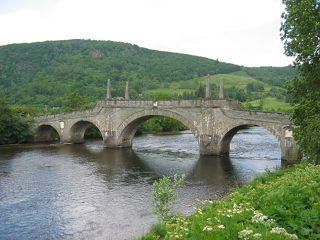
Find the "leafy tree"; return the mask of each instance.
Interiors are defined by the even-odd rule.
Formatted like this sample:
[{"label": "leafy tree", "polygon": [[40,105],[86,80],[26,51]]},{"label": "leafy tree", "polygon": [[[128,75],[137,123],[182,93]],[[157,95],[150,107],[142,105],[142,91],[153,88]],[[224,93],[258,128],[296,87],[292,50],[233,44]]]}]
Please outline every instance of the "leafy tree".
[{"label": "leafy tree", "polygon": [[244,67],[243,70],[245,72],[250,76],[256,79],[266,83],[274,86],[285,87],[287,81],[288,81],[292,79],[297,76],[297,72],[292,66],[288,66],[286,67]]},{"label": "leafy tree", "polygon": [[292,116],[293,123],[297,126],[294,130],[295,138],[299,144],[302,150],[308,158],[320,164],[320,73],[320,0],[282,0],[287,10],[282,14],[283,22],[281,28],[281,37],[284,42],[286,54],[295,58],[294,65],[298,69],[300,76],[291,81],[288,88],[294,104],[294,110]]},{"label": "leafy tree", "polygon": [[242,102],[246,101],[247,97],[247,95],[243,89],[239,89],[234,87],[229,88],[225,89],[225,92],[228,99],[231,99],[236,100]]},{"label": "leafy tree", "polygon": [[74,92],[65,96],[63,100],[63,107],[65,111],[69,111],[84,110],[92,107],[92,104],[88,98],[81,95],[78,93]]},{"label": "leafy tree", "polygon": [[30,126],[30,122],[25,120],[20,114],[19,112],[12,109],[8,106],[4,100],[0,99],[0,144],[4,144],[19,143],[24,142],[30,137],[29,126]]},{"label": "leafy tree", "polygon": [[255,82],[251,82],[247,84],[246,88],[248,93],[255,92],[259,92],[264,91],[264,87],[262,83]]}]

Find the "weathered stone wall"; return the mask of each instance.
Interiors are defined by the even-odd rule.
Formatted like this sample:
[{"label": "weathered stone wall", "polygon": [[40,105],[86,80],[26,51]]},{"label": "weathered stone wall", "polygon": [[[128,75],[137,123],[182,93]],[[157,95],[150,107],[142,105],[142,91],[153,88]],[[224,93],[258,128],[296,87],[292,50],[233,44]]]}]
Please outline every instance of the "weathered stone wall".
[{"label": "weathered stone wall", "polygon": [[233,102],[222,100],[192,100],[170,101],[121,101],[110,100],[106,101],[98,102],[94,109],[87,111],[77,112],[40,117],[36,121],[33,127],[35,134],[35,140],[40,140],[41,131],[38,131],[40,126],[45,125],[51,126],[59,133],[61,143],[77,143],[83,141],[84,132],[90,123],[94,124],[100,131],[106,147],[130,147],[136,130],[141,123],[154,116],[168,116],[181,122],[192,131],[198,142],[200,147],[200,153],[206,155],[215,155],[228,154],[230,142],[234,134],[240,129],[252,125],[264,127],[277,137],[281,146],[282,158],[288,160],[292,160],[297,157],[297,147],[290,132],[290,123],[287,114],[281,113],[270,113],[255,111],[243,111],[236,109],[237,105]]}]

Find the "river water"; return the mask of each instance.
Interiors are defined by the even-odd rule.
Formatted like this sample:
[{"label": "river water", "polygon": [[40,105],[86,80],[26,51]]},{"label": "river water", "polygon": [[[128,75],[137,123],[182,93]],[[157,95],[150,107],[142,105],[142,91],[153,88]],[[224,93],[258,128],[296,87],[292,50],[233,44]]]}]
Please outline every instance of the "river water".
[{"label": "river water", "polygon": [[199,156],[197,143],[193,135],[187,131],[183,134],[166,136],[144,135],[134,139],[133,149],[112,150],[103,148],[102,141],[89,141],[82,145],[62,145],[58,144],[44,145],[38,145],[4,146],[0,148],[0,239],[130,239],[146,233],[151,225],[156,221],[151,209],[152,202],[151,195],[153,182],[163,175],[184,174],[188,177],[186,185],[179,193],[180,197],[175,206],[175,210],[187,214],[191,214],[196,199],[215,199],[228,193],[238,186],[248,183],[256,176],[268,170],[274,170],[281,166],[279,145],[276,139],[268,132],[262,128],[255,128],[242,130],[232,139],[230,157]]}]

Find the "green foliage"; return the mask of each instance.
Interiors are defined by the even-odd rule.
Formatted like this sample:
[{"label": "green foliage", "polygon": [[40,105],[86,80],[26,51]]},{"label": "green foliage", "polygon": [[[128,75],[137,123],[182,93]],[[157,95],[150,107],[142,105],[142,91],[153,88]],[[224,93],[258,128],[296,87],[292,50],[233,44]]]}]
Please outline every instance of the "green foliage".
[{"label": "green foliage", "polygon": [[85,139],[102,139],[102,137],[101,133],[97,127],[95,125],[91,124],[90,124],[86,130],[84,136]]},{"label": "green foliage", "polygon": [[29,127],[32,121],[28,121],[23,117],[24,113],[23,111],[11,109],[4,100],[0,99],[0,144],[4,144],[21,143],[26,141],[30,136]]},{"label": "green foliage", "polygon": [[[277,77],[277,84],[263,79],[264,88],[269,91],[270,85],[279,85],[283,86],[285,82],[292,74],[292,68],[257,68],[252,75],[252,68],[244,68],[236,65],[223,63],[215,60],[188,55],[157,51],[142,48],[131,44],[107,41],[75,40],[55,41],[26,44],[14,44],[0,47],[0,95],[6,98],[12,104],[31,104],[40,112],[47,114],[52,114],[63,111],[71,111],[76,109],[62,109],[67,97],[76,93],[83,97],[92,104],[101,99],[105,99],[107,78],[112,79],[112,93],[114,97],[124,96],[125,81],[130,81],[130,98],[135,99],[194,99],[205,98],[205,80],[210,73],[213,79],[212,94],[214,98],[218,98],[218,88],[221,77],[225,78],[225,83],[229,98],[243,101],[248,99],[240,89],[244,89],[249,82],[256,82],[265,76],[272,76],[272,80]],[[71,106],[76,104],[66,103]]]},{"label": "green foliage", "polygon": [[240,89],[233,87],[225,89],[225,95],[227,99],[238,100],[236,101],[242,102],[246,101],[248,98],[248,94],[243,90],[245,89]]},{"label": "green foliage", "polygon": [[150,119],[141,125],[141,126],[138,131],[141,133],[147,133],[154,132],[152,133],[161,132],[165,132],[180,131],[188,129],[180,122],[174,119],[166,117],[160,116],[162,117],[155,117]]},{"label": "green foliage", "polygon": [[125,81],[130,80],[130,94],[132,98],[136,98],[146,90],[164,87],[174,81],[188,80],[209,74],[226,73],[239,71],[241,67],[231,64],[223,63],[215,60],[183,54],[164,52],[152,50],[125,43],[106,41],[76,40],[54,41],[26,44],[16,44],[0,46],[0,95],[8,99],[11,104],[23,104],[46,105],[50,107],[62,107],[63,96],[75,92],[94,101],[104,98],[108,78],[112,80],[113,97],[124,96]]},{"label": "green foliage", "polygon": [[139,239],[143,240],[152,240],[164,238],[167,232],[164,224],[154,224],[151,228],[148,234]]},{"label": "green foliage", "polygon": [[160,238],[158,234],[153,236],[148,235],[148,239],[204,239],[208,240],[231,239],[258,239],[267,240],[276,239],[280,240],[287,239],[302,239],[315,240],[320,238],[320,166],[303,163],[286,169],[279,170],[274,173],[268,173],[258,178],[248,185],[234,192],[226,198],[219,201],[213,202],[209,200],[204,201],[205,208],[201,207],[196,208],[194,214],[190,216],[180,216],[176,217],[169,222],[165,224],[166,230],[166,235]]},{"label": "green foliage", "polygon": [[240,103],[240,105],[241,109],[248,110],[255,110],[271,112],[288,112],[292,111],[292,108],[290,104],[279,100],[273,97],[267,97],[265,98],[259,99],[242,103]]},{"label": "green foliage", "polygon": [[87,97],[83,96],[78,93],[74,92],[72,92],[64,97],[63,102],[63,110],[68,112],[73,111],[89,109],[93,107],[93,105]]},{"label": "green foliage", "polygon": [[292,66],[288,66],[286,67],[245,67],[244,66],[243,71],[253,78],[261,81],[265,83],[269,84],[273,86],[284,87],[286,86],[286,82],[292,79],[297,76],[297,72]]},{"label": "green foliage", "polygon": [[246,89],[248,93],[255,92],[260,92],[264,91],[264,85],[261,83],[260,83],[251,82],[247,84]]},{"label": "green foliage", "polygon": [[154,182],[153,185],[153,189],[152,193],[153,197],[153,209],[159,220],[160,221],[164,223],[165,222],[169,221],[174,216],[170,209],[170,203],[172,203],[177,197],[176,189],[183,187],[185,183],[185,176],[179,177],[176,175],[172,176],[174,177],[163,176],[160,180]]},{"label": "green foliage", "polygon": [[318,163],[320,163],[320,99],[320,48],[319,44],[320,34],[320,2],[317,0],[307,0],[303,1],[297,0],[282,0],[286,8],[282,16],[284,20],[281,27],[282,39],[284,41],[286,53],[289,56],[295,57],[294,63],[300,74],[300,76],[292,80],[289,84],[289,93],[294,106],[292,117],[293,123],[296,127],[294,130],[294,135],[301,149],[307,158]]}]

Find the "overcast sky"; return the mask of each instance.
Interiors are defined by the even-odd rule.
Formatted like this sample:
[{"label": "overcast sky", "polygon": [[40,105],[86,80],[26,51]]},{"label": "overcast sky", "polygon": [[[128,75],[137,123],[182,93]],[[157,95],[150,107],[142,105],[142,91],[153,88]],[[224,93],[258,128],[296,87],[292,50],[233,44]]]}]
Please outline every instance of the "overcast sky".
[{"label": "overcast sky", "polygon": [[146,48],[197,55],[246,66],[284,66],[289,64],[293,61],[285,56],[279,32],[281,21],[281,13],[285,10],[280,0],[0,0],[0,45],[15,43],[30,42],[50,40],[81,39],[109,40],[133,43]]}]

